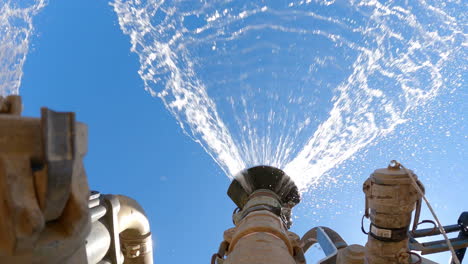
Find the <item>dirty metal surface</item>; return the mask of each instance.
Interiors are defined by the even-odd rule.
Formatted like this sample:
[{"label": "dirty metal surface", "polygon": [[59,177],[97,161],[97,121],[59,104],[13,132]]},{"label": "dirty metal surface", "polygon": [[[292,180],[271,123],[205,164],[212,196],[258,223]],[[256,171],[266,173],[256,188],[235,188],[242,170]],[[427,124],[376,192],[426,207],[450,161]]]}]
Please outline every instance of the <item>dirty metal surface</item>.
[{"label": "dirty metal surface", "polygon": [[83,163],[83,158],[87,150],[87,125],[76,122],[73,113],[57,113],[44,108],[42,119],[21,117],[21,102],[20,97],[0,98],[0,198],[3,202],[0,205],[0,263],[86,263],[86,252],[84,248],[84,242],[90,229],[89,202],[89,189]]}]

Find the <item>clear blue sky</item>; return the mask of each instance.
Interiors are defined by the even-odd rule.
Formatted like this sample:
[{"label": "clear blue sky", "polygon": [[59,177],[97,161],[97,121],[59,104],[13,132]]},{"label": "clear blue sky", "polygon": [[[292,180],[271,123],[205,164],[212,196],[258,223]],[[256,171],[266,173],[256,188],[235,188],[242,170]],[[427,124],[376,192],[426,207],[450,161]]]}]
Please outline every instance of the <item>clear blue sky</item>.
[{"label": "clear blue sky", "polygon": [[[120,30],[116,15],[107,1],[51,1],[34,19],[35,32],[24,68],[24,74],[20,91],[24,104],[24,115],[39,116],[39,107],[44,106],[56,110],[77,112],[77,119],[89,125],[89,152],[85,161],[90,187],[103,193],[125,194],[140,202],[150,218],[155,248],[155,263],[207,263],[221,241],[224,230],[232,226],[231,215],[234,205],[225,194],[230,182],[219,167],[199,145],[186,136],[159,99],[151,97],[144,89],[144,85],[137,72],[140,66],[137,55],[130,52],[129,37]],[[444,224],[454,224],[461,212],[468,209],[466,202],[466,163],[467,131],[466,127],[467,89],[463,81],[463,86],[452,92],[444,92],[424,111],[415,111],[407,123],[398,127],[392,134],[357,153],[354,159],[342,163],[339,168],[333,169],[323,181],[328,183],[325,188],[313,190],[304,195],[305,202],[297,208],[295,223],[292,230],[301,235],[314,226],[323,225],[336,229],[349,244],[355,243],[364,244],[366,237],[360,233],[360,219],[364,205],[361,189],[362,183],[374,169],[385,167],[390,159],[397,159],[416,172],[426,187],[427,194]],[[312,259],[320,258],[319,251],[313,248],[308,255]],[[331,185],[329,178],[337,178],[337,182]]]}]

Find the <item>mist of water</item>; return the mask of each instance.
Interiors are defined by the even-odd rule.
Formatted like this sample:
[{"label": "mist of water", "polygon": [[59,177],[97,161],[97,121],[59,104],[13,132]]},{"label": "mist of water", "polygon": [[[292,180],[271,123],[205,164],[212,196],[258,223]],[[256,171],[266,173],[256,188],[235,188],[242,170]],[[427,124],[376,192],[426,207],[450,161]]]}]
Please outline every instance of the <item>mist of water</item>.
[{"label": "mist of water", "polygon": [[325,173],[370,144],[394,131],[395,127],[409,120],[414,109],[429,105],[441,92],[461,86],[462,76],[454,73],[459,65],[450,64],[454,57],[466,55],[466,21],[460,13],[461,1],[440,2],[436,1],[277,1],[267,4],[262,1],[211,1],[115,0],[112,5],[118,17],[121,30],[130,37],[132,51],[138,54],[141,66],[139,72],[147,91],[161,99],[187,134],[201,145],[230,177],[244,168],[260,164],[272,165],[283,169],[293,178],[300,189],[305,190],[319,179]]},{"label": "mist of water", "polygon": [[23,66],[30,47],[30,42],[33,31],[33,18],[46,4],[46,0],[20,1],[3,0],[0,4],[0,96],[15,94],[19,94],[19,89],[23,72]]}]

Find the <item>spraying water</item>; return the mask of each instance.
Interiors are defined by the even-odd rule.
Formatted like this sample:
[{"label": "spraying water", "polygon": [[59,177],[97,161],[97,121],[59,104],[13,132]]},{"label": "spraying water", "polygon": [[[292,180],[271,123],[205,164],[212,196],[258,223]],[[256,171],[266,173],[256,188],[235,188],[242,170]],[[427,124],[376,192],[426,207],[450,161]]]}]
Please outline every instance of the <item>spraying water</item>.
[{"label": "spraying water", "polygon": [[143,0],[125,1],[115,0],[112,5],[118,17],[121,30],[130,37],[132,51],[138,54],[141,66],[139,72],[147,91],[160,98],[188,135],[201,145],[230,177],[245,167],[263,164],[279,167],[288,173],[303,192],[326,172],[347,159],[364,147],[394,131],[395,127],[409,120],[411,112],[417,108],[424,107],[445,90],[457,88],[463,82],[458,63],[452,63],[456,58],[465,57],[466,37],[466,19],[460,11],[464,6],[461,1],[356,1],[275,1],[271,3],[259,1],[183,1]]},{"label": "spraying water", "polygon": [[[133,51],[139,55],[141,66],[139,73],[149,93],[162,99],[167,108],[176,118],[186,133],[201,145],[230,177],[246,167],[265,164],[282,168],[293,178],[301,190],[305,190],[325,173],[370,144],[394,131],[395,127],[411,119],[411,113],[417,108],[425,107],[444,91],[455,89],[463,83],[462,73],[466,55],[466,22],[461,1],[413,1],[409,2],[399,1],[278,1],[274,3],[227,1],[117,1],[112,3],[119,20],[120,27],[130,38]],[[22,75],[22,68],[28,52],[33,28],[32,19],[45,5],[46,0],[22,1],[5,1],[0,6],[0,95],[18,94]]]},{"label": "spraying water", "polygon": [[22,69],[29,49],[29,44],[33,30],[33,18],[46,4],[46,0],[22,1],[3,0],[0,4],[0,95],[19,94],[19,89],[23,73]]}]

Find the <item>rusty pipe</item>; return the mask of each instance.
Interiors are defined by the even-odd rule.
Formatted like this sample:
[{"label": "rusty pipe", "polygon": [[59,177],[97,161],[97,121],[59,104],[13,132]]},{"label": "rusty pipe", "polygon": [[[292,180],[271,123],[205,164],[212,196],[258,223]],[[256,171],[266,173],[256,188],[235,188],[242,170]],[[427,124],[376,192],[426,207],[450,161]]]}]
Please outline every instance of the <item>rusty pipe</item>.
[{"label": "rusty pipe", "polygon": [[117,195],[120,205],[120,209],[117,216],[118,222],[118,228],[122,253],[124,257],[124,264],[153,264],[152,242],[149,221],[142,207],[134,200],[126,196],[121,195]]}]

